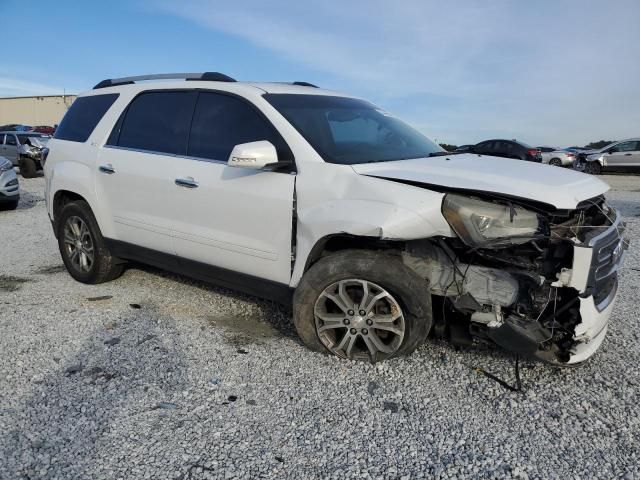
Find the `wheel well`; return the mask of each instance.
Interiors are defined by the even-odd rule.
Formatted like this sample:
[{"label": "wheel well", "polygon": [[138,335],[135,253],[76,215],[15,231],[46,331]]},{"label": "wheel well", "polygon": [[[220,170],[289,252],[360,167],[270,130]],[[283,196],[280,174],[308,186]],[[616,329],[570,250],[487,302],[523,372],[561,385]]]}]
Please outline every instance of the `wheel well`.
[{"label": "wheel well", "polygon": [[376,237],[366,237],[347,234],[335,234],[329,235],[318,240],[307,257],[304,270],[305,272],[314,264],[323,257],[327,255],[338,251],[351,249],[368,250],[379,250],[404,249],[404,241],[396,241],[382,240]]},{"label": "wheel well", "polygon": [[[71,202],[80,200],[82,201],[86,201],[82,196],[76,193],[69,191],[65,190],[61,190],[55,193],[53,201],[53,212],[54,222],[56,222],[59,216],[60,212],[65,205]],[[54,232],[57,232],[57,229],[54,224]]]}]

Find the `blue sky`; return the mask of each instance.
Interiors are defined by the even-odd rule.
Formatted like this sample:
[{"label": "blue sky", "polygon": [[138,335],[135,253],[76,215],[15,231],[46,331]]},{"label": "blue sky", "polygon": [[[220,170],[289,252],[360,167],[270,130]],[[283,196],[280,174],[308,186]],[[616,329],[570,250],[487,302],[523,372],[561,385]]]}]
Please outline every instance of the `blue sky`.
[{"label": "blue sky", "polygon": [[19,45],[11,59],[0,64],[0,96],[82,92],[104,78],[156,72],[221,71],[241,80],[306,81],[366,98],[403,118],[439,142],[472,143],[491,137],[516,138],[529,143],[564,146],[597,140],[640,136],[640,0],[589,1],[565,0],[489,0],[445,2],[439,0],[263,1],[166,0],[89,2],[75,1],[36,2],[0,0],[4,45]]}]

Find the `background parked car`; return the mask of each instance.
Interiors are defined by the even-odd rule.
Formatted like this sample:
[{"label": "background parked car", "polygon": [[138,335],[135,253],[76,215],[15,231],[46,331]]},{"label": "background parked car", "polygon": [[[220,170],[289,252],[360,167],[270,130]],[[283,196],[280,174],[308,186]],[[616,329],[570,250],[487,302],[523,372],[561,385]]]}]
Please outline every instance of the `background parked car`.
[{"label": "background parked car", "polygon": [[493,139],[481,142],[477,144],[473,147],[473,153],[484,155],[502,157],[537,162],[542,162],[541,154],[537,148],[534,148],[524,143],[512,140]]},{"label": "background parked car", "polygon": [[44,135],[40,133],[30,132],[12,131],[10,132],[0,132],[0,155],[10,160],[13,165],[19,166],[21,175],[25,178],[32,178],[36,175],[38,170],[42,170],[43,164],[43,152],[50,138],[48,135]]},{"label": "background parked car", "polygon": [[17,208],[20,196],[19,193],[19,183],[11,161],[4,157],[0,156],[0,210],[12,210]]},{"label": "background parked car", "polygon": [[557,166],[572,166],[574,161],[576,157],[575,153],[570,151],[551,147],[543,146],[545,147],[537,147],[541,154],[542,159],[542,163]]},{"label": "background parked car", "polygon": [[581,171],[592,174],[599,174],[603,171],[608,170],[636,169],[640,168],[640,138],[633,138],[612,143],[599,150],[580,152],[574,164],[574,168]]},{"label": "background parked car", "polygon": [[454,150],[454,153],[469,153],[473,151],[474,145],[468,144],[470,145],[462,145],[458,147]]}]

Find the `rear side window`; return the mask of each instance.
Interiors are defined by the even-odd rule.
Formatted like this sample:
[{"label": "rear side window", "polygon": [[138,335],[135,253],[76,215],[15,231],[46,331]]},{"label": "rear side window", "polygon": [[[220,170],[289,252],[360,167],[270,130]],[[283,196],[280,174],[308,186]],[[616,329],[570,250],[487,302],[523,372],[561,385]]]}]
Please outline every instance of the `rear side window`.
[{"label": "rear side window", "polygon": [[77,98],[65,115],[55,133],[55,138],[58,139],[79,142],[85,142],[89,137],[98,123],[102,118],[106,112],[113,104],[120,94],[110,94],[96,95]]},{"label": "rear side window", "polygon": [[226,161],[235,145],[245,143],[266,140],[271,142],[276,148],[280,160],[290,160],[292,156],[283,140],[268,121],[261,116],[253,107],[243,100],[227,95],[209,92],[200,92],[193,118],[188,148],[188,156],[215,160]]},{"label": "rear side window", "polygon": [[143,93],[135,98],[126,110],[118,134],[113,134],[110,138],[109,144],[115,144],[119,146],[153,152],[186,155],[189,132],[189,128],[194,109],[197,92],[184,90],[186,91],[160,91]]},{"label": "rear side window", "polygon": [[17,143],[15,135],[11,134],[7,134],[6,136],[6,140],[5,144],[8,145],[17,145]]}]

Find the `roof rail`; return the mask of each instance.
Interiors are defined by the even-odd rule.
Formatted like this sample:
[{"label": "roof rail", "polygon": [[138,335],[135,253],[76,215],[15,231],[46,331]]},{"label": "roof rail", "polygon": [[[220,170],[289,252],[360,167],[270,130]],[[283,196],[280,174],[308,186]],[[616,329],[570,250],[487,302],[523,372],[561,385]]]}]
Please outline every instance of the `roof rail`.
[{"label": "roof rail", "polygon": [[237,80],[224,74],[217,72],[205,72],[201,73],[174,73],[158,74],[135,76],[103,80],[93,87],[93,89],[97,89],[120,85],[132,84],[138,81],[172,79],[196,80],[207,81],[234,82]]},{"label": "roof rail", "polygon": [[312,84],[308,82],[300,81],[296,81],[291,83],[294,85],[303,86],[315,88],[320,88],[316,85]]}]

